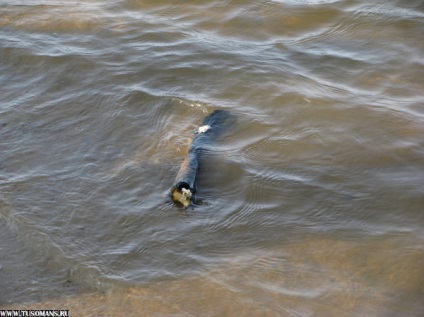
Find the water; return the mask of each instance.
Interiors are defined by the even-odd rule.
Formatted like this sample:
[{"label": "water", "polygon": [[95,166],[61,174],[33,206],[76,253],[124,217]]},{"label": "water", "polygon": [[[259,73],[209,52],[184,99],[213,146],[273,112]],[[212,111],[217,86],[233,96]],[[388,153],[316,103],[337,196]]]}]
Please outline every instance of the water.
[{"label": "water", "polygon": [[[0,1],[0,241],[0,308],[63,308],[79,316],[424,316],[424,64],[424,7],[421,0],[359,1],[352,0],[222,1],[90,1]],[[215,109],[229,110],[237,116],[236,123],[204,161],[199,176],[198,193],[204,204],[185,210],[174,207],[166,197],[185,155],[193,130]]]}]

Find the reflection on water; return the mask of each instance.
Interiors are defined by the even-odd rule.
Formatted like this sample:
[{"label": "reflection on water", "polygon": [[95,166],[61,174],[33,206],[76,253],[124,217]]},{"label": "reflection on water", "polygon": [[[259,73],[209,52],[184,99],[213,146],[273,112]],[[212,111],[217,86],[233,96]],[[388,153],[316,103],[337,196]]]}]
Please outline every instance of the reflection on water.
[{"label": "reflection on water", "polygon": [[[0,308],[68,308],[74,316],[100,316],[178,315],[187,316],[421,316],[424,309],[424,230],[424,172],[423,50],[424,8],[421,1],[401,0],[372,3],[340,0],[282,1],[110,1],[31,1],[18,4],[11,1],[0,2],[0,150]],[[175,209],[167,196],[196,127],[215,109],[226,109],[237,115],[237,123],[202,161],[198,182],[198,195],[203,204],[186,210]]]}]

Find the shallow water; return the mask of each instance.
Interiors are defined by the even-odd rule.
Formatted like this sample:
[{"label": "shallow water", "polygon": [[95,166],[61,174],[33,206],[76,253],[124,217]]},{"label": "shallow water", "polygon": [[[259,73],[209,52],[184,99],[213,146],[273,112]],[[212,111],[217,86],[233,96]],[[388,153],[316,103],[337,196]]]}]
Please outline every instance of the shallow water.
[{"label": "shallow water", "polygon": [[[408,0],[367,2],[343,0],[235,1],[42,1],[0,1],[0,232],[0,308],[61,308],[79,316],[381,316],[422,316],[424,311],[424,105],[424,7],[421,1]],[[199,175],[198,192],[202,205],[185,210],[174,207],[167,197],[195,128],[216,108],[231,111],[238,119],[216,147],[206,155]]]}]

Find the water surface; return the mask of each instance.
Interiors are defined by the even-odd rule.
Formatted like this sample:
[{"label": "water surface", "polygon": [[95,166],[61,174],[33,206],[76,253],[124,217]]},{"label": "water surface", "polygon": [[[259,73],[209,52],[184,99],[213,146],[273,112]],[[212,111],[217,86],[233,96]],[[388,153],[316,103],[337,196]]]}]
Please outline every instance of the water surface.
[{"label": "water surface", "polygon": [[[93,1],[0,1],[0,239],[0,308],[35,308],[58,307],[79,316],[327,316],[422,316],[424,309],[424,88],[424,7],[420,1],[398,0],[368,2],[347,0],[227,1]],[[199,174],[198,194],[204,204],[185,210],[174,207],[167,197],[195,128],[216,108],[231,111],[238,119],[216,147],[207,154]]]}]

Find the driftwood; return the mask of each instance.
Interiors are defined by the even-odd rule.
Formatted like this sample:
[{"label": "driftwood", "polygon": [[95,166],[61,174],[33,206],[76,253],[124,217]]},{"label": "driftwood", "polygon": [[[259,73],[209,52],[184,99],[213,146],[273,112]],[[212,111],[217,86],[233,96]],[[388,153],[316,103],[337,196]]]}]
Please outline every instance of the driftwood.
[{"label": "driftwood", "polygon": [[196,134],[192,142],[187,156],[183,161],[174,183],[171,189],[171,198],[177,205],[187,207],[195,201],[196,184],[200,163],[205,150],[215,143],[221,134],[230,123],[233,116],[230,112],[223,110],[215,110],[213,113],[206,117],[199,128],[195,132]]}]

